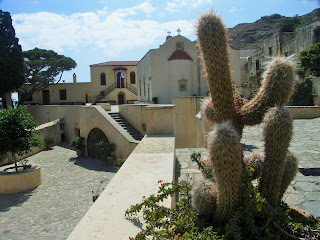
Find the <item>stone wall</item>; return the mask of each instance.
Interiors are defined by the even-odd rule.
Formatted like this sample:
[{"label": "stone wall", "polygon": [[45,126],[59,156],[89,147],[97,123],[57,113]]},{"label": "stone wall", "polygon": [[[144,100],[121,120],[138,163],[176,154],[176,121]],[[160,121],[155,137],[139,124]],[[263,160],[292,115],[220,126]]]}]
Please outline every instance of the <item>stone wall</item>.
[{"label": "stone wall", "polygon": [[[50,136],[54,138],[55,142],[55,144],[57,144],[61,143],[61,135],[60,124],[63,123],[63,119],[56,119],[56,120],[48,122],[49,123],[42,124],[36,128],[37,133],[38,133],[37,137],[44,141],[45,138]],[[31,148],[31,152],[28,153],[21,156],[17,156],[18,161],[19,160],[25,158],[41,151],[45,149],[45,145],[40,146],[42,147],[37,147]],[[15,162],[14,161],[11,154],[9,152],[6,157],[1,161],[0,162],[0,166],[11,163]]]},{"label": "stone wall", "polygon": [[123,129],[119,127],[115,120],[100,106],[60,106],[56,105],[54,106],[48,105],[44,106],[38,105],[40,106],[28,106],[28,110],[31,114],[38,122],[42,123],[50,121],[53,119],[62,118],[64,119],[64,127],[65,141],[70,142],[73,137],[78,135],[83,136],[87,141],[90,131],[94,128],[100,128],[106,136],[110,142],[114,142],[117,146],[115,154],[118,158],[125,159],[128,157],[138,142]]},{"label": "stone wall", "polygon": [[[174,174],[175,166],[175,140],[173,136],[149,135],[142,140],[104,190],[97,200],[88,211],[70,235],[67,240],[82,240],[93,239],[97,240],[114,239],[128,239],[135,236],[141,230],[137,224],[125,218],[125,212],[130,206],[141,202],[143,196],[149,197],[152,194],[157,194],[159,185],[157,181],[162,180],[165,182],[172,182],[175,178]],[[173,198],[164,200],[163,206],[168,207],[172,207],[173,203]],[[141,219],[142,224],[145,222]]]},{"label": "stone wall", "polygon": [[196,115],[200,110],[200,106],[202,97],[187,97],[183,98],[173,98],[171,102],[175,105],[174,118],[174,133],[176,137],[176,148],[193,148],[197,146],[197,142]]}]

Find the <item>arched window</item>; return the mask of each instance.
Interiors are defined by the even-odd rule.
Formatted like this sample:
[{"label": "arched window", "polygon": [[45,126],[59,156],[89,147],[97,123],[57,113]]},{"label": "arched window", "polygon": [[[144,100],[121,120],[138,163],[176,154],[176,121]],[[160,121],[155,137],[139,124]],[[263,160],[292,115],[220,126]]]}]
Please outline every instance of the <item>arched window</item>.
[{"label": "arched window", "polygon": [[135,72],[132,71],[130,74],[130,84],[135,84],[136,83],[135,76]]},{"label": "arched window", "polygon": [[105,73],[101,73],[100,75],[101,85],[106,85],[106,77]]}]

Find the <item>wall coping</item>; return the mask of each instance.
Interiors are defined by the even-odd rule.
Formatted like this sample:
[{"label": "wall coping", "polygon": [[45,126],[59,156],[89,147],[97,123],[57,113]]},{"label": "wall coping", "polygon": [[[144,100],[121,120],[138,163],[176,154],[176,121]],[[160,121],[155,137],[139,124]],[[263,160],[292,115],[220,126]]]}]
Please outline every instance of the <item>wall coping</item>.
[{"label": "wall coping", "polygon": [[154,105],[149,105],[144,108],[149,109],[162,109],[169,108],[173,108],[176,106],[172,104],[165,104],[167,105],[160,104],[156,104]]},{"label": "wall coping", "polygon": [[[85,240],[89,239],[102,240],[106,239],[115,240],[128,239],[129,236],[133,237],[141,230],[138,225],[125,218],[125,212],[129,207],[142,201],[142,197],[157,193],[159,186],[158,181],[171,182],[174,180],[175,158],[175,136],[150,135],[143,138],[139,145],[133,151],[124,164],[110,182],[97,200],[88,211],[70,235],[67,240]],[[164,202],[164,206],[171,207],[172,199],[168,199]]]}]

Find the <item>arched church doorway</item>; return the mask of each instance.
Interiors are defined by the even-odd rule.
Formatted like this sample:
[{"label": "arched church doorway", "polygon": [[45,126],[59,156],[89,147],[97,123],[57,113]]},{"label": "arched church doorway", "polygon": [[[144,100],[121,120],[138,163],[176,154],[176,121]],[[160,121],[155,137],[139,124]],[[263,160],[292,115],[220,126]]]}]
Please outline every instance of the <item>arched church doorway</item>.
[{"label": "arched church doorway", "polygon": [[109,142],[108,138],[106,136],[103,132],[103,131],[98,128],[94,128],[90,131],[87,142],[88,150],[88,156],[91,157],[99,159],[103,159],[105,158],[104,155],[99,153],[99,150],[97,146],[95,145],[100,141]]},{"label": "arched church doorway", "polygon": [[125,93],[123,92],[119,92],[118,95],[118,105],[124,104],[125,102]]},{"label": "arched church doorway", "polygon": [[118,72],[117,75],[117,83],[116,87],[119,88],[124,88],[124,77],[122,73],[123,72]]}]

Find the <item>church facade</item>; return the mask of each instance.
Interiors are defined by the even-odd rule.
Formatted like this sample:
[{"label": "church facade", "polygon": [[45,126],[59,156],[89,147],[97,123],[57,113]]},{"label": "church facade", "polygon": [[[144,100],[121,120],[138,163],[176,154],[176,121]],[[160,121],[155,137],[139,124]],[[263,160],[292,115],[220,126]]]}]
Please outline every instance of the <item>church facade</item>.
[{"label": "church facade", "polygon": [[137,66],[138,78],[138,102],[154,102],[156,101],[161,104],[170,104],[173,97],[198,96],[205,96],[208,92],[208,88],[205,83],[206,83],[198,55],[196,44],[188,39],[180,35],[178,35],[174,37],[168,36],[165,43],[158,49],[150,49],[147,53],[139,62]]}]

